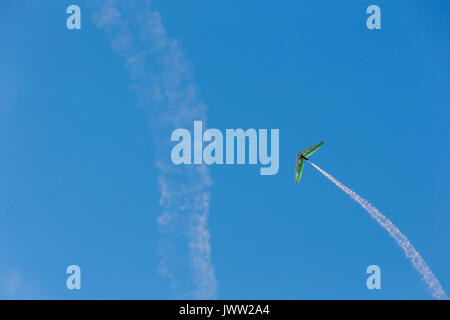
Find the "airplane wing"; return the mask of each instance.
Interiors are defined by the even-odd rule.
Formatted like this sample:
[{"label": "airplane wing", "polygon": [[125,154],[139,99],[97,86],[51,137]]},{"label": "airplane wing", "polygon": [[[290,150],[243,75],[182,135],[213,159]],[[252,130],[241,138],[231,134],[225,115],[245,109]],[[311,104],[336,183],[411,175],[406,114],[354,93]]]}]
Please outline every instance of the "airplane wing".
[{"label": "airplane wing", "polygon": [[300,153],[297,157],[296,170],[296,179],[297,183],[299,183],[301,176],[304,164],[304,158],[300,156]]},{"label": "airplane wing", "polygon": [[309,156],[319,149],[324,143],[323,141],[322,141],[306,149],[301,152],[305,158]]}]

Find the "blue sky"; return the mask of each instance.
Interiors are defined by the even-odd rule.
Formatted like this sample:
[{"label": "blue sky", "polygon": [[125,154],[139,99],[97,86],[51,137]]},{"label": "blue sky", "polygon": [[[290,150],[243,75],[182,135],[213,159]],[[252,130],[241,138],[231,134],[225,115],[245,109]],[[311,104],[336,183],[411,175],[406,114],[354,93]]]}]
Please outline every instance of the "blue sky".
[{"label": "blue sky", "polygon": [[[450,4],[444,1],[276,1],[152,1],[151,10],[159,13],[168,38],[178,40],[199,101],[206,105],[207,126],[217,128],[278,128],[280,132],[280,171],[275,176],[260,176],[258,166],[210,166],[211,179],[208,224],[211,264],[217,284],[218,299],[430,299],[426,286],[394,241],[357,205],[310,166],[306,165],[300,185],[294,182],[295,152],[323,139],[326,144],[313,157],[315,162],[376,206],[405,233],[425,259],[445,289],[450,288],[449,141],[450,62],[449,58]],[[17,1],[0,4],[0,257],[0,298],[39,298],[78,299],[111,298],[164,299],[187,297],[195,284],[189,271],[184,272],[183,237],[170,237],[171,242],[181,241],[176,277],[184,285],[176,286],[160,272],[164,234],[156,221],[164,210],[159,204],[161,193],[156,159],[170,160],[170,134],[155,137],[155,118],[150,99],[144,103],[135,89],[125,58],[113,49],[110,34],[93,22],[97,7],[84,1]],[[65,286],[67,265],[78,264],[82,271],[82,291],[68,291]],[[77,3],[82,9],[82,30],[66,30],[66,7]],[[382,30],[369,31],[366,27],[366,9],[371,3],[381,6]],[[382,267],[381,290],[367,290],[365,269],[373,263]],[[149,67],[140,82],[160,74]],[[133,37],[142,32],[133,21],[129,23]],[[138,18],[143,7],[138,0],[134,11]],[[122,18],[133,19],[129,10]]]}]

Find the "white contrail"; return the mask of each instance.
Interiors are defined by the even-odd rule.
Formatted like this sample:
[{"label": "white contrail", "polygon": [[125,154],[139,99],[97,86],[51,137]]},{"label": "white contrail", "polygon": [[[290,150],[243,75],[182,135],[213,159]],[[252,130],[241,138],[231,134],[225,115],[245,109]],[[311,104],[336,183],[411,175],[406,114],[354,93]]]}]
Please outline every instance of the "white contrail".
[{"label": "white contrail", "polygon": [[217,298],[217,282],[210,252],[209,233],[207,226],[211,181],[208,167],[202,166],[191,166],[177,167],[170,162],[170,133],[175,128],[192,126],[194,120],[206,120],[206,108],[198,98],[189,63],[186,58],[179,42],[168,37],[159,14],[151,10],[149,1],[134,1],[100,0],[96,2],[94,18],[97,26],[106,31],[112,47],[124,60],[131,79],[131,86],[137,94],[138,106],[148,113],[151,126],[154,133],[156,147],[156,165],[160,172],[158,179],[161,191],[160,202],[164,212],[157,220],[163,234],[159,247],[162,259],[159,271],[171,280],[171,286],[177,298],[212,299]]},{"label": "white contrail", "polygon": [[370,215],[374,219],[382,226],[404,251],[407,258],[410,260],[414,267],[422,276],[429,288],[433,297],[437,299],[448,299],[447,295],[429,267],[419,253],[414,247],[403,233],[385,216],[376,208],[363,198],[329,174],[319,167],[310,161],[307,161],[320,172],[365,209]]}]

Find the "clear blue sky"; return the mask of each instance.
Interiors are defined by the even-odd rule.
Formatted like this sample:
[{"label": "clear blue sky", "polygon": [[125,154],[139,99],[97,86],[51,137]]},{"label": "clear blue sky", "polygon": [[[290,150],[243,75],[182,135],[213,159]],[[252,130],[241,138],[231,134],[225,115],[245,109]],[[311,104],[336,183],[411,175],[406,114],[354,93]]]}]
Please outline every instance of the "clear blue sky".
[{"label": "clear blue sky", "polygon": [[[259,176],[259,166],[211,166],[211,203],[208,223],[212,262],[218,283],[219,299],[410,299],[429,299],[427,288],[395,242],[362,209],[311,167],[306,165],[301,184],[294,183],[295,152],[323,139],[326,144],[313,157],[316,163],[377,206],[409,237],[445,288],[450,290],[449,142],[450,62],[450,3],[446,1],[152,1],[151,9],[160,13],[169,38],[179,40],[189,62],[200,100],[207,106],[208,126],[216,128],[280,128],[280,170],[276,176]],[[93,23],[94,8],[84,1],[1,1],[0,7],[0,298],[130,298],[169,299],[177,296],[170,287],[170,280],[157,272],[161,260],[157,219],[161,214],[158,170],[155,166],[156,148],[147,112],[138,107],[124,59],[113,50],[105,32]],[[70,291],[65,288],[66,266],[76,264],[82,268],[82,291]],[[82,30],[66,30],[66,6],[77,3],[82,9]],[[366,9],[371,3],[381,6],[382,30],[371,31],[366,28]],[[374,263],[382,267],[381,291],[366,289],[366,267]]]}]

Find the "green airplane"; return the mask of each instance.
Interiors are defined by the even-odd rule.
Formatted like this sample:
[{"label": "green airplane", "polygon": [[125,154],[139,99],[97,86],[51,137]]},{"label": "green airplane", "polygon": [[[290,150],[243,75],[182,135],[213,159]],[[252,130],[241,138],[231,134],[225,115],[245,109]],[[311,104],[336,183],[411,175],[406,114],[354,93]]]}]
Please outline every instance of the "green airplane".
[{"label": "green airplane", "polygon": [[304,160],[309,160],[307,157],[309,156],[319,149],[319,148],[325,143],[322,141],[309,147],[298,153],[297,152],[296,167],[296,182],[299,183],[301,176],[303,168],[304,162]]}]

